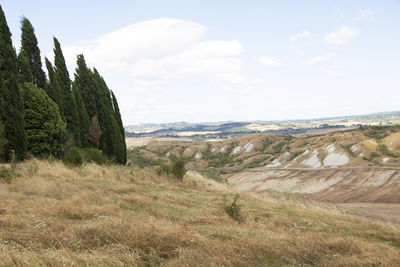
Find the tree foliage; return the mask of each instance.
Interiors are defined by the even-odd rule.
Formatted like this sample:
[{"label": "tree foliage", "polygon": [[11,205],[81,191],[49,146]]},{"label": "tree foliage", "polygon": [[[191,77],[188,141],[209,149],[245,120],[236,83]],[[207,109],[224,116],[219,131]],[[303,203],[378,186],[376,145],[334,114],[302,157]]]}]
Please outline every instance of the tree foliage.
[{"label": "tree foliage", "polygon": [[40,88],[45,88],[46,84],[46,77],[42,67],[40,52],[37,39],[35,35],[33,26],[27,18],[23,17],[21,21],[21,49],[20,54],[23,53],[27,57],[28,63],[30,67],[30,71],[32,75],[31,80],[24,80],[27,82],[31,82],[35,85]]},{"label": "tree foliage", "polygon": [[24,83],[20,85],[23,98],[25,113],[25,132],[28,145],[28,149],[34,156],[45,157],[52,156],[59,158],[63,151],[63,145],[65,130],[65,125],[60,116],[58,107],[54,101],[49,98],[43,89],[37,87],[31,83]]},{"label": "tree foliage", "polygon": [[88,140],[93,146],[98,147],[99,143],[102,133],[97,117],[95,116],[94,118],[93,116],[88,130]]},{"label": "tree foliage", "polygon": [[54,82],[53,86],[55,87],[60,96],[59,106],[62,113],[66,121],[66,127],[69,132],[73,134],[75,143],[78,147],[81,146],[80,133],[80,122],[78,116],[75,100],[72,93],[71,87],[71,83],[63,54],[61,48],[59,41],[54,37],[54,77]]},{"label": "tree foliage", "polygon": [[22,159],[26,151],[26,142],[24,132],[23,107],[18,85],[18,81],[17,60],[15,51],[12,45],[11,36],[2,7],[0,5],[0,120],[4,123],[5,133],[8,142],[5,146],[4,160],[10,160],[10,151],[14,149],[17,159]]},{"label": "tree foliage", "polygon": [[25,51],[21,51],[18,56],[17,58],[17,62],[19,75],[19,81],[20,83],[25,82],[31,82],[33,79],[31,68],[29,64],[29,62],[28,57]]},{"label": "tree foliage", "polygon": [[46,157],[51,155],[60,158],[64,149],[67,151],[72,147],[98,149],[101,153],[96,152],[96,157],[104,152],[104,159],[122,164],[126,163],[126,148],[124,130],[117,101],[115,96],[96,69],[91,70],[87,66],[83,55],[78,55],[77,66],[73,82],[71,82],[62,50],[59,42],[54,36],[54,65],[45,57],[45,62],[48,73],[48,81],[42,67],[40,51],[33,27],[29,20],[23,16],[21,20],[21,47],[18,57],[13,47],[10,33],[3,10],[0,5],[0,117],[3,127],[0,127],[0,160],[10,161],[11,151],[15,151],[16,159],[22,159],[26,152],[26,147],[35,156]]}]

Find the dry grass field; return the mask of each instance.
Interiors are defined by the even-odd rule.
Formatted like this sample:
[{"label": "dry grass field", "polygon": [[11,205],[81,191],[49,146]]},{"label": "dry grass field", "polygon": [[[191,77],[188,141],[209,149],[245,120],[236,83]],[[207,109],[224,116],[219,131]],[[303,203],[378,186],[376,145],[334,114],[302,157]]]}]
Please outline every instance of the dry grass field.
[{"label": "dry grass field", "polygon": [[244,221],[240,223],[230,218],[223,207],[232,202],[235,192],[225,185],[206,179],[195,173],[188,173],[182,182],[169,177],[159,176],[151,169],[130,169],[125,167],[88,165],[80,168],[67,168],[62,163],[31,160],[17,165],[18,176],[10,183],[0,182],[0,266],[229,266],[378,266],[400,266],[400,229],[391,226],[317,207],[309,207],[272,199],[262,199],[242,193],[238,201]]}]

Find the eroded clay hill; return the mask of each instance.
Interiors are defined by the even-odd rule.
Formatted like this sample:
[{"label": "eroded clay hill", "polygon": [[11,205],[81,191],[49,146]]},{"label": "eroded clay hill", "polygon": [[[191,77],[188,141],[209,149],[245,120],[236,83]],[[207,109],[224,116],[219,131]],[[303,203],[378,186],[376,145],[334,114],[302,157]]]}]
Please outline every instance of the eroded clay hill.
[{"label": "eroded clay hill", "polygon": [[208,168],[214,168],[224,174],[228,174],[256,167],[275,168],[298,168],[315,169],[360,166],[380,166],[395,167],[400,166],[400,127],[394,126],[392,127],[366,127],[352,131],[331,133],[326,135],[307,137],[297,137],[263,134],[253,134],[227,140],[208,142],[172,141],[152,141],[145,146],[132,150],[131,155],[137,156],[132,160],[134,165],[136,161],[152,162],[150,160],[164,160],[173,155],[184,157],[188,163],[187,168],[194,170]]},{"label": "eroded clay hill", "polygon": [[315,169],[273,169],[259,168],[247,170],[233,174],[228,175],[228,182],[237,190],[242,192],[255,193],[260,196],[268,195],[276,191],[280,192],[300,194],[304,197],[309,199],[326,202],[341,203],[363,202],[384,203],[400,203],[400,169],[396,169],[381,167],[343,167],[345,168]]}]

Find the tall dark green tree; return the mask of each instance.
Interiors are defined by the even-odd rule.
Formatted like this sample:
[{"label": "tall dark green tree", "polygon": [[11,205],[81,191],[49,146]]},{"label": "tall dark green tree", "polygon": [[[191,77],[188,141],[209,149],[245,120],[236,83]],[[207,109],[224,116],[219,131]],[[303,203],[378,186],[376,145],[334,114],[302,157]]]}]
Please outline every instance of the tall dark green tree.
[{"label": "tall dark green tree", "polygon": [[54,85],[60,96],[59,106],[61,110],[66,121],[66,126],[68,131],[73,135],[74,141],[76,146],[81,147],[79,119],[77,111],[77,107],[72,92],[71,87],[71,83],[63,54],[61,48],[59,41],[54,37]]},{"label": "tall dark green tree", "polygon": [[19,75],[19,81],[20,83],[25,82],[31,82],[33,79],[31,68],[29,64],[29,62],[28,57],[25,51],[21,51],[18,56],[17,59],[17,63]]},{"label": "tall dark green tree", "polygon": [[74,75],[73,90],[77,106],[78,114],[80,121],[80,131],[82,146],[86,148],[89,144],[88,139],[88,130],[90,122],[92,118],[97,116],[96,104],[95,95],[93,91],[94,87],[91,74],[89,69],[88,69],[83,55],[77,55],[77,67]]},{"label": "tall dark green tree", "polygon": [[33,155],[46,158],[52,156],[60,158],[63,151],[63,145],[65,130],[65,123],[62,121],[57,104],[49,97],[43,89],[37,87],[31,83],[22,83],[20,86],[24,105],[25,115],[25,131],[28,149]]},{"label": "tall dark green tree", "polygon": [[[60,95],[58,91],[57,92],[58,87],[56,85],[55,79],[55,75],[54,68],[51,62],[46,58],[45,57],[45,61],[46,67],[48,71],[49,81],[44,88],[49,97],[61,108],[60,97]],[[60,113],[63,118],[63,116],[62,109],[61,111],[60,109]]]},{"label": "tall dark green tree", "polygon": [[30,67],[32,74],[32,80],[27,80],[27,82],[31,82],[37,86],[44,89],[46,85],[46,77],[42,67],[40,52],[37,39],[35,35],[33,26],[27,18],[23,17],[21,21],[21,53],[23,52],[27,56]]},{"label": "tall dark green tree", "polygon": [[75,79],[74,82],[79,86],[81,94],[89,119],[90,120],[98,115],[97,108],[97,102],[96,98],[98,98],[98,91],[96,85],[94,81],[94,76],[90,69],[87,66],[83,55],[77,55],[77,67],[75,75]]},{"label": "tall dark green tree", "polygon": [[121,157],[121,160],[125,165],[126,161],[126,148],[125,135],[125,131],[123,125],[119,107],[117,100],[112,90],[110,90],[111,92],[112,101],[114,110],[114,115],[119,127],[121,133],[122,141],[121,139],[122,145],[122,149],[120,157]]},{"label": "tall dark green tree", "polygon": [[120,128],[115,116],[111,97],[111,93],[104,80],[95,68],[92,73],[93,79],[93,83],[96,87],[96,100],[98,116],[100,126],[102,133],[99,146],[102,151],[107,155],[114,158],[119,163],[124,164],[126,161],[126,155],[124,149],[124,143],[125,141],[121,133]]},{"label": "tall dark green tree", "polygon": [[5,151],[3,160],[10,160],[10,151],[14,149],[17,159],[22,159],[26,152],[26,143],[24,131],[23,106],[18,86],[18,77],[16,53],[13,47],[11,39],[11,34],[7,24],[5,15],[1,6],[0,7],[0,121],[2,121],[4,125],[6,138],[8,142],[5,146]]},{"label": "tall dark green tree", "polygon": [[88,137],[88,130],[90,122],[86,110],[81,94],[81,91],[79,85],[77,85],[75,81],[72,86],[72,88],[74,96],[76,102],[77,110],[79,121],[79,131],[81,143],[82,148],[83,147],[87,147],[89,146]]}]

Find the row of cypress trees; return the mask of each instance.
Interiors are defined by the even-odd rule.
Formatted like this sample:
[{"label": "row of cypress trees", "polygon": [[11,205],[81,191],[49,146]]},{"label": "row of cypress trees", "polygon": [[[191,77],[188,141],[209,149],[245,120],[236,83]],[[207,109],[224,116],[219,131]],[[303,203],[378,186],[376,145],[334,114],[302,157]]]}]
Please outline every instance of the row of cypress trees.
[{"label": "row of cypress trees", "polygon": [[39,47],[33,26],[27,18],[23,17],[21,21],[21,48],[18,55],[12,45],[11,36],[2,7],[0,5],[0,130],[0,143],[2,148],[0,152],[0,160],[9,161],[13,150],[18,160],[22,160],[28,152],[36,156],[42,157],[53,156],[59,158],[72,146],[83,148],[99,148],[105,155],[123,165],[126,161],[126,146],[123,126],[117,100],[114,94],[108,87],[103,78],[95,68],[91,69],[87,66],[83,55],[77,55],[77,66],[73,81],[71,81],[59,41],[54,36],[54,64],[45,57],[45,63],[48,74],[48,80],[43,70]]}]

